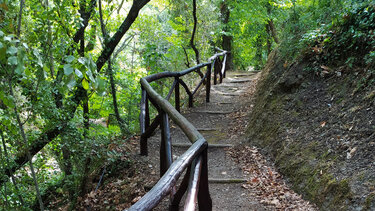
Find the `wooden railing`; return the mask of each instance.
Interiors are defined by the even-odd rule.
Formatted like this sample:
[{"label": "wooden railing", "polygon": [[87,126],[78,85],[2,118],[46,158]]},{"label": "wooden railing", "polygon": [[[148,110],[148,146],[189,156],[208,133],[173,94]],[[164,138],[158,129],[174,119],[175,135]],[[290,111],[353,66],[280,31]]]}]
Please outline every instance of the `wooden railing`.
[{"label": "wooden railing", "polygon": [[[154,187],[129,209],[129,211],[138,210],[150,210],[157,206],[165,196],[170,196],[170,210],[178,210],[180,201],[187,190],[187,193],[184,206],[184,210],[195,210],[196,202],[198,202],[199,210],[212,210],[212,201],[209,193],[208,182],[207,151],[208,144],[204,138],[192,124],[184,117],[180,113],[180,84],[184,88],[188,96],[188,107],[193,107],[193,97],[204,83],[206,87],[206,102],[210,102],[210,93],[212,70],[214,74],[214,84],[216,84],[219,75],[219,82],[221,83],[226,71],[226,59],[228,52],[217,48],[215,49],[220,52],[212,56],[207,63],[203,63],[180,72],[164,72],[151,75],[145,77],[140,80],[142,88],[141,108],[140,119],[141,136],[140,145],[141,155],[148,155],[147,140],[159,125],[161,130],[160,159],[160,174],[161,178]],[[171,118],[175,124],[179,126],[187,137],[192,142],[192,146],[176,160],[173,162],[169,118]],[[166,98],[164,98],[160,95],[151,87],[150,83],[157,80],[171,77],[175,79]],[[192,92],[181,77],[206,67],[208,68],[204,76]],[[150,125],[149,101],[157,109],[158,114]],[[176,187],[177,180],[186,169],[186,173],[177,191]],[[175,96],[175,108],[168,102],[174,90]]]}]

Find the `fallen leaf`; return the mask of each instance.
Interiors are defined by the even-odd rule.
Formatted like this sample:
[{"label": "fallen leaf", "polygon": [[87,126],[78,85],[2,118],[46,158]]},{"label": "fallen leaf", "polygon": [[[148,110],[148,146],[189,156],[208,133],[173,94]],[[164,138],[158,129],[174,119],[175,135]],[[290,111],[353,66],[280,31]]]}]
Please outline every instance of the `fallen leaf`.
[{"label": "fallen leaf", "polygon": [[326,123],[326,121],[324,121],[320,123],[321,128],[322,127],[325,127]]}]

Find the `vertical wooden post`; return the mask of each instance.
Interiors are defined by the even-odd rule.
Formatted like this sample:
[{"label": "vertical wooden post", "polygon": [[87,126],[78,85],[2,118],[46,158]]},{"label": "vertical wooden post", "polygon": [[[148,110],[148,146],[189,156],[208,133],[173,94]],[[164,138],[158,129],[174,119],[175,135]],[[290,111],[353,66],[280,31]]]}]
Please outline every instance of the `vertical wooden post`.
[{"label": "vertical wooden post", "polygon": [[193,95],[191,94],[189,94],[189,105],[188,103],[189,108],[193,107]]},{"label": "vertical wooden post", "polygon": [[149,104],[149,98],[147,93],[146,91],[146,95],[145,108],[145,125],[146,127],[144,128],[148,129],[150,126],[150,119]]},{"label": "vertical wooden post", "polygon": [[175,107],[178,112],[180,112],[180,96],[179,79],[177,76],[175,79],[177,82],[175,88]]},{"label": "vertical wooden post", "polygon": [[224,56],[223,67],[224,65],[223,72],[223,78],[227,77],[226,76],[227,63],[226,65],[227,61],[227,54],[225,54]]},{"label": "vertical wooden post", "polygon": [[219,83],[222,83],[223,78],[222,69],[222,62],[219,58],[218,67],[219,67],[218,70],[220,79],[219,77]]},{"label": "vertical wooden post", "polygon": [[172,163],[173,162],[172,157],[172,152],[171,137],[169,123],[168,114],[163,111],[162,110],[160,114],[161,116],[161,136],[160,155],[160,177],[162,177]]},{"label": "vertical wooden post", "polygon": [[212,63],[208,65],[207,68],[206,86],[206,102],[209,102],[210,100],[210,96],[211,80],[211,69]]},{"label": "vertical wooden post", "polygon": [[218,84],[217,83],[217,78],[218,68],[217,61],[218,63],[217,59],[214,59],[213,63],[214,67],[214,85]]},{"label": "vertical wooden post", "polygon": [[191,169],[191,165],[190,164],[186,171],[185,175],[182,181],[178,190],[174,196],[174,197],[171,204],[169,208],[169,211],[177,211],[179,210],[179,206],[180,202],[188,187],[189,183],[190,173]]},{"label": "vertical wooden post", "polygon": [[148,155],[147,142],[147,138],[141,135],[146,131],[146,128],[150,125],[147,125],[147,115],[149,120],[149,118],[148,103],[147,97],[147,93],[142,86],[141,106],[140,119],[140,128],[141,132],[140,145],[140,154],[144,156],[146,156]]},{"label": "vertical wooden post", "polygon": [[210,196],[208,182],[208,170],[207,147],[202,153],[202,166],[200,180],[199,184],[198,201],[199,210],[202,211],[211,211],[212,209],[212,200]]}]

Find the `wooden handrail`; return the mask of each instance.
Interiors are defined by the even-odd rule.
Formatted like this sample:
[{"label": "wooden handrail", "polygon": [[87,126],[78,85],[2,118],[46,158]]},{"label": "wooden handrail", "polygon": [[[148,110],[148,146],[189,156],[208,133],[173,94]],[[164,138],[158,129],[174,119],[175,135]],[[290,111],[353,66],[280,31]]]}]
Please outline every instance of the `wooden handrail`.
[{"label": "wooden handrail", "polygon": [[[220,83],[225,75],[225,64],[227,52],[217,48],[220,52],[211,57],[207,63],[203,63],[179,72],[164,72],[150,75],[140,79],[142,90],[142,94],[140,112],[140,124],[141,136],[140,140],[141,150],[141,155],[147,155],[147,140],[159,124],[161,130],[160,161],[160,172],[161,178],[151,190],[129,209],[129,211],[140,210],[150,210],[157,206],[163,198],[170,194],[172,201],[170,210],[178,210],[180,201],[185,192],[188,191],[187,197],[185,203],[184,210],[195,210],[197,200],[200,210],[212,210],[212,204],[208,187],[207,150],[208,145],[205,139],[198,131],[185,117],[180,114],[180,91],[179,86],[182,85],[189,97],[189,107],[193,107],[193,96],[204,82],[206,86],[206,102],[209,102],[211,85],[211,74],[214,73],[215,83],[217,74],[220,74]],[[169,121],[170,117],[176,125],[181,128],[184,133],[193,145],[175,161],[172,160],[172,147]],[[186,84],[180,77],[205,67],[207,67],[207,72],[192,93]],[[160,95],[151,87],[150,83],[157,80],[170,77],[174,77],[174,81],[165,99]],[[150,126],[149,100],[159,113]],[[176,182],[186,168],[185,176],[177,192],[175,190]],[[174,90],[175,94],[175,108],[168,102]],[[223,56],[223,64],[218,64],[221,56]]]},{"label": "wooden handrail", "polygon": [[172,164],[168,170],[152,189],[144,195],[141,199],[128,209],[128,211],[150,210],[156,206],[164,197],[168,195],[176,183],[178,179],[183,172],[186,168],[203,150],[207,148],[207,142],[203,138],[198,140],[184,153],[175,161]]},{"label": "wooden handrail", "polygon": [[188,189],[189,190],[187,194],[184,210],[189,211],[195,211],[196,203],[198,195],[199,182],[201,169],[202,167],[202,159],[203,158],[199,157],[195,159],[193,163],[192,162],[193,171],[190,172],[190,179]]}]

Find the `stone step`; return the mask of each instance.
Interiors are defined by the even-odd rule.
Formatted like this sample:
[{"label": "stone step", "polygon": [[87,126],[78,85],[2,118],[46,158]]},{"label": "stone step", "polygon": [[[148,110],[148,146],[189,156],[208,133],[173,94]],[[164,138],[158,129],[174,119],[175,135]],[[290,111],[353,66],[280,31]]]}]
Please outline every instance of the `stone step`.
[{"label": "stone step", "polygon": [[195,113],[200,113],[215,114],[229,114],[235,111],[212,111],[202,110],[200,111],[192,111]]},{"label": "stone step", "polygon": [[[231,144],[208,144],[208,147],[211,148],[220,148],[233,147],[233,145]],[[172,143],[172,146],[175,147],[187,147],[187,148],[191,146],[193,144],[189,143]]]},{"label": "stone step", "polygon": [[243,183],[247,182],[247,180],[242,178],[225,178],[227,179],[219,178],[208,178],[209,183],[224,184],[239,183]]},{"label": "stone step", "polygon": [[246,79],[244,80],[230,80],[229,83],[245,83],[250,82],[253,80],[251,79]]}]

